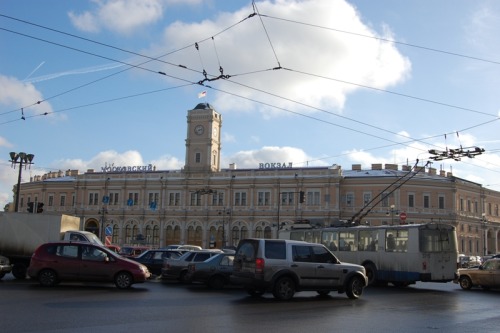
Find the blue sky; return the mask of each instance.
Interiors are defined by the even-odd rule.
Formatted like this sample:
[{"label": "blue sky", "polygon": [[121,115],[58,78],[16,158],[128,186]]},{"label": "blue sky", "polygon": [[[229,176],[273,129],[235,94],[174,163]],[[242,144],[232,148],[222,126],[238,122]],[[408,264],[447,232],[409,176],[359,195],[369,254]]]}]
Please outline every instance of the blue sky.
[{"label": "blue sky", "polygon": [[[423,164],[430,158],[427,150],[478,146],[485,149],[485,153],[473,159],[436,161],[431,166],[500,191],[499,123],[500,87],[500,2],[456,0],[378,0],[294,0],[265,1],[215,0],[129,0],[72,1],[2,0],[0,4],[0,157],[0,207],[12,200],[12,186],[17,183],[17,170],[12,169],[8,156],[11,151],[35,154],[34,165],[23,173],[23,183],[31,176],[59,170],[77,169],[81,172],[111,164],[122,166],[154,164],[159,170],[180,169],[185,165],[186,112],[201,102],[209,102],[223,117],[222,167],[236,162],[237,167],[254,168],[261,162],[292,162],[294,166],[323,166],[337,164],[348,170],[354,163],[370,169],[372,163]],[[207,97],[199,99],[198,93],[205,90]]]}]

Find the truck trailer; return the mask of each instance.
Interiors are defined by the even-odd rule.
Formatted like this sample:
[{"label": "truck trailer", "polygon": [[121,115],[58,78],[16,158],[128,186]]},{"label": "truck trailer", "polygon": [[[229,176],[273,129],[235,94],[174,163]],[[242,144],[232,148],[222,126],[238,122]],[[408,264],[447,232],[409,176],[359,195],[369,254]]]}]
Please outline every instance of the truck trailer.
[{"label": "truck trailer", "polygon": [[[58,215],[25,213],[15,212],[0,212],[0,255],[6,257],[10,262],[12,274],[18,279],[22,279],[26,278],[26,272],[31,260],[31,256],[40,245],[48,242],[64,240],[72,240],[82,242],[88,242],[103,245],[99,238],[91,232],[80,230],[80,218],[64,214]],[[4,276],[0,274],[0,279]]]}]

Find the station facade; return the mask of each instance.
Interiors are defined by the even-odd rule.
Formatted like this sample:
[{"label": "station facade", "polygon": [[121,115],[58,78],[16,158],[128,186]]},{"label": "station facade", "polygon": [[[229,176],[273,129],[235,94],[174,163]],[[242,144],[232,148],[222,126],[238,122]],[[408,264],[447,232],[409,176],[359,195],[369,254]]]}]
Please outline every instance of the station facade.
[{"label": "station facade", "polygon": [[193,244],[206,248],[213,247],[236,246],[240,239],[251,237],[277,238],[280,229],[288,228],[295,223],[309,223],[315,226],[328,226],[348,223],[376,225],[389,224],[443,222],[456,226],[460,252],[469,255],[481,255],[499,252],[500,218],[499,213],[500,193],[430,167],[388,164],[372,164],[368,170],[356,164],[346,171],[339,166],[298,168],[286,161],[264,161],[252,169],[239,169],[233,164],[224,169],[220,166],[222,117],[209,103],[201,103],[188,112],[185,165],[182,170],[158,170],[153,166],[123,166],[107,165],[98,170],[54,172],[34,177],[28,182],[21,184],[19,204],[19,211],[25,211],[29,202],[44,202],[44,214],[67,214],[81,217],[82,229],[94,232],[104,240],[118,245],[135,244],[162,247],[172,244]]}]

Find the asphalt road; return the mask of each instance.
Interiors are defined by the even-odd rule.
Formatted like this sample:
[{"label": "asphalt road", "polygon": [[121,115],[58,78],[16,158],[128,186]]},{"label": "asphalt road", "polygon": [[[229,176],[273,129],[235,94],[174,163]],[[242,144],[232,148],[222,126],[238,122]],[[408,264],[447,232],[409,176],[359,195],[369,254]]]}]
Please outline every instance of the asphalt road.
[{"label": "asphalt road", "polygon": [[0,283],[0,331],[5,332],[170,332],[275,332],[372,332],[500,332],[499,290],[485,291],[478,289],[463,292],[458,285],[451,283],[444,284],[422,283],[405,288],[385,287],[368,287],[359,300],[350,300],[343,294],[333,293],[325,298],[313,292],[300,292],[289,302],[276,301],[270,294],[260,298],[252,298],[239,288],[228,288],[221,291],[212,291],[201,285],[182,285],[175,282],[164,283],[157,279],[133,286],[130,290],[118,290],[111,284],[66,283],[53,288],[44,288],[31,280],[19,281],[7,276]]}]

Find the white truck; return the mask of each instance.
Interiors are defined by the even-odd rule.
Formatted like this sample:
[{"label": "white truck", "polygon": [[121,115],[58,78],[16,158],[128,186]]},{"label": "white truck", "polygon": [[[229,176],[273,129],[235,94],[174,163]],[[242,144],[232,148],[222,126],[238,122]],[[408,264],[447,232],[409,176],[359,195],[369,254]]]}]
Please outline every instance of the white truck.
[{"label": "white truck", "polygon": [[[31,257],[37,247],[44,243],[63,240],[72,240],[82,242],[88,242],[103,245],[99,238],[91,232],[80,230],[80,218],[68,215],[58,215],[4,212],[0,212],[0,256],[6,257],[10,261],[11,271],[15,278],[20,279],[26,278],[26,272],[30,263]],[[0,280],[8,271],[7,267],[4,271],[0,272]]]}]

